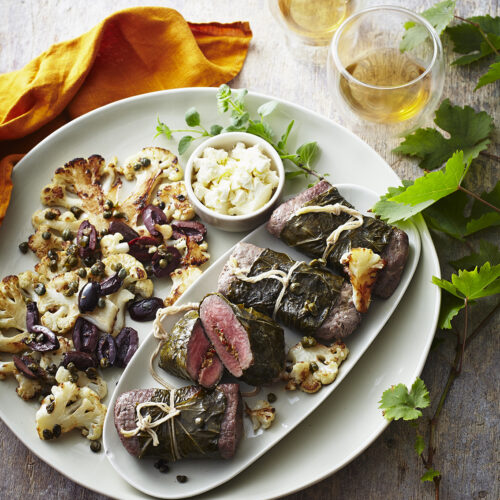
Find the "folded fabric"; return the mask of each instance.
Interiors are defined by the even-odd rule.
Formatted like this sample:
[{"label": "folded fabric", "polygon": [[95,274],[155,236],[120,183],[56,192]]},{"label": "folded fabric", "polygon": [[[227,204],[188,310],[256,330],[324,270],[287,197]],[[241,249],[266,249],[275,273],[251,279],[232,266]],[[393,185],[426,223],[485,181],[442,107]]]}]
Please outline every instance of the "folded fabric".
[{"label": "folded fabric", "polygon": [[[80,37],[54,45],[19,71],[0,75],[0,157],[13,153],[25,153],[51,132],[68,121],[91,110],[117,100],[136,95],[166,89],[197,86],[217,86],[230,80],[238,74],[244,62],[252,34],[248,23],[240,22],[225,24],[215,23],[199,24],[187,23],[176,10],[160,7],[136,7],[117,12]],[[11,191],[10,172],[14,161],[19,160],[19,156],[3,158],[0,164],[0,223],[3,218]]]}]

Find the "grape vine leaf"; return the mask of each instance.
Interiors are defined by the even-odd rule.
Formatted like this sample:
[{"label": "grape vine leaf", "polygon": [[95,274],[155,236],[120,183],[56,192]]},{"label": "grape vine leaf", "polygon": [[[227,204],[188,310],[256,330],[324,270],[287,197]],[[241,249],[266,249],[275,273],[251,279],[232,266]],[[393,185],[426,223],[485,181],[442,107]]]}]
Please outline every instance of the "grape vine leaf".
[{"label": "grape vine leaf", "polygon": [[435,477],[439,477],[441,476],[440,472],[432,468],[431,468],[425,472],[421,477],[420,480],[423,482],[429,481],[433,481]]},{"label": "grape vine leaf", "polygon": [[469,168],[471,160],[464,162],[464,155],[462,151],[457,151],[447,162],[445,168],[436,172],[430,172],[417,179],[412,183],[398,188],[391,188],[383,198],[373,206],[372,211],[391,224],[399,220],[405,220],[428,207],[437,201],[449,195],[457,190]]},{"label": "grape vine leaf", "polygon": [[425,219],[427,223],[432,229],[443,232],[449,236],[462,241],[467,232],[467,223],[469,219],[464,215],[465,209],[469,201],[468,195],[461,191],[457,191],[442,199],[425,209],[423,213]]},{"label": "grape vine leaf", "polygon": [[[478,231],[492,226],[496,226],[500,225],[500,213],[491,209],[491,208],[475,199],[471,209],[471,219],[467,224],[467,236]],[[481,193],[480,197],[494,206],[500,207],[500,182],[499,180],[491,192],[485,192]]]},{"label": "grape vine leaf", "polygon": [[481,268],[476,267],[473,271],[459,270],[457,274],[453,274],[450,281],[432,276],[432,282],[436,285],[457,297],[463,300],[467,299],[470,301],[484,297],[494,295],[500,292],[500,264],[492,265],[487,261]]},{"label": "grape vine leaf", "polygon": [[438,324],[439,328],[444,329],[452,329],[451,321],[465,306],[464,300],[455,296],[450,293],[443,291],[441,298],[440,314],[439,315]]},{"label": "grape vine leaf", "polygon": [[489,15],[477,16],[468,18],[467,22],[461,23],[455,26],[450,26],[446,28],[446,32],[454,45],[453,50],[463,56],[455,60],[452,64],[459,65],[466,65],[486,57],[494,53],[493,48],[485,40],[477,26],[480,26],[490,42],[497,50],[500,49],[500,17],[493,18]]},{"label": "grape vine leaf", "polygon": [[[430,8],[422,12],[420,15],[429,21],[439,35],[443,32],[443,31],[453,19],[455,4],[455,0],[446,0],[436,4]],[[428,35],[428,31],[423,25],[412,22],[407,22],[404,26],[406,32],[404,35],[399,48],[401,52],[415,48],[427,39]]]},{"label": "grape vine leaf", "polygon": [[419,434],[416,435],[416,436],[414,448],[418,455],[421,455],[423,452],[425,448],[425,442],[423,436],[422,436]]},{"label": "grape vine leaf", "polygon": [[497,57],[497,61],[490,65],[488,72],[481,76],[474,90],[477,90],[482,87],[488,84],[494,83],[496,81],[500,80],[500,57]]},{"label": "grape vine leaf", "polygon": [[418,408],[424,408],[430,405],[429,393],[423,381],[417,377],[409,392],[405,385],[401,383],[386,390],[382,395],[379,408],[383,410],[384,417],[389,421],[402,419],[404,420],[415,420],[423,414]]},{"label": "grape vine leaf", "polygon": [[405,137],[404,141],[392,151],[399,153],[416,157],[421,160],[419,166],[427,170],[433,170],[441,166],[451,155],[455,151],[459,149],[463,150],[466,159],[475,159],[481,151],[485,150],[491,142],[490,137],[494,127],[492,117],[484,111],[478,112],[468,106],[453,106],[448,99],[444,99],[436,113],[434,123],[443,130],[450,134],[450,138],[446,139],[438,130],[430,128],[420,128]]},{"label": "grape vine leaf", "polygon": [[487,262],[494,266],[500,263],[500,250],[498,246],[482,239],[479,243],[479,252],[472,253],[461,258],[450,262],[451,266],[457,271],[460,269],[470,270],[476,267],[481,267]]}]

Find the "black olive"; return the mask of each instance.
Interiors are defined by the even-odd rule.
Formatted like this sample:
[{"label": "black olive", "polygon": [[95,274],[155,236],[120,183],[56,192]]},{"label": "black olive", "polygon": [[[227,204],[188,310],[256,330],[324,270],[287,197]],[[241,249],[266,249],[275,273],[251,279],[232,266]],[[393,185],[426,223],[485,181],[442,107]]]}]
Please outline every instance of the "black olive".
[{"label": "black olive", "polygon": [[92,256],[88,256],[83,259],[83,261],[86,267],[88,267],[92,266],[95,261],[95,258]]},{"label": "black olive", "polygon": [[[83,371],[87,370],[89,368],[94,368],[96,365],[94,358],[88,353],[80,351],[71,351],[64,353],[63,364],[67,369],[76,373],[76,369]],[[70,369],[70,365],[72,365],[73,369]]]},{"label": "black olive", "polygon": [[100,283],[101,295],[109,295],[118,291],[120,288],[123,282],[122,278],[120,276],[121,271],[125,271],[123,268],[120,272],[116,273],[108,278],[107,278]]},{"label": "black olive", "polygon": [[78,303],[79,309],[81,313],[90,312],[94,310],[97,305],[99,299],[100,293],[100,287],[98,283],[93,281],[89,281],[88,283],[81,288],[78,299]]},{"label": "black olive", "polygon": [[103,368],[114,365],[116,361],[117,355],[117,351],[116,344],[114,339],[111,335],[107,334],[99,339],[97,350],[97,355],[100,366]]},{"label": "black olive", "polygon": [[38,308],[36,302],[31,302],[26,305],[26,327],[28,332],[32,332],[34,325],[40,324],[40,318]]},{"label": "black olive", "polygon": [[[30,338],[29,342],[27,344],[31,349],[40,352],[44,352],[56,350],[60,347],[59,341],[56,335],[51,330],[46,327],[42,325],[35,325],[31,328],[35,337],[34,339]],[[41,337],[41,340],[37,340]]]},{"label": "black olive", "polygon": [[144,299],[137,301],[131,303],[128,308],[130,315],[133,320],[142,322],[145,321],[150,321],[155,319],[157,310],[163,307],[163,301],[159,298],[153,297],[151,298]]},{"label": "black olive", "polygon": [[155,226],[157,224],[161,225],[163,224],[167,224],[168,222],[166,215],[160,208],[150,204],[143,209],[142,214],[144,224],[152,236],[157,236],[161,235]]},{"label": "black olive", "polygon": [[117,336],[115,340],[116,348],[116,357],[114,365],[120,367],[125,367],[137,350],[139,341],[137,332],[135,329],[128,327],[124,327]]},{"label": "black olive", "polygon": [[29,247],[27,242],[23,242],[19,244],[19,250],[24,254],[28,253]]},{"label": "black olive", "polygon": [[197,242],[201,242],[204,238],[206,233],[206,229],[204,225],[200,222],[196,221],[173,221],[171,225],[173,232],[172,238],[177,239],[183,237],[190,237]]},{"label": "black olive", "polygon": [[74,347],[76,351],[83,351],[94,355],[99,339],[99,335],[97,327],[93,324],[81,317],[78,317],[75,324],[72,335]]}]

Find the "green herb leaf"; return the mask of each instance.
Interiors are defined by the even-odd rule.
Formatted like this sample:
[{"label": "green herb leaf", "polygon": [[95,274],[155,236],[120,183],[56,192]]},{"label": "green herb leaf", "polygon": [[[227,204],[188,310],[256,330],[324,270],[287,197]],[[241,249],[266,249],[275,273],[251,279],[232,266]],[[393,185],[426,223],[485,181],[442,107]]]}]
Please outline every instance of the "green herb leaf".
[{"label": "green herb leaf", "polygon": [[185,153],[194,139],[194,137],[190,136],[185,136],[180,139],[178,146],[178,151],[181,155]]},{"label": "green herb leaf", "polygon": [[249,120],[249,114],[248,112],[244,112],[240,114],[236,114],[232,115],[231,120],[231,125],[237,129],[244,129],[244,128]]},{"label": "green herb leaf", "polygon": [[496,81],[500,80],[500,59],[497,58],[497,62],[490,65],[487,73],[481,76],[474,90],[477,90],[482,87],[488,84],[494,83]]},{"label": "green herb leaf", "polygon": [[292,120],[288,125],[286,130],[284,134],[281,136],[280,140],[277,145],[279,150],[286,151],[288,137],[292,129],[294,124],[294,120]]},{"label": "green herb leaf", "polygon": [[418,408],[424,408],[430,405],[430,401],[429,394],[424,382],[419,378],[417,378],[411,388],[410,393],[404,384],[399,384],[390,388],[384,392],[381,399],[379,408],[383,410],[385,418],[390,421],[394,419],[398,420],[402,418],[405,420],[415,420],[423,414]]},{"label": "green herb leaf", "polygon": [[246,130],[247,132],[261,137],[267,141],[272,144],[274,143],[274,139],[273,132],[271,128],[267,123],[263,122],[255,122],[251,121],[248,126]]},{"label": "green herb leaf", "polygon": [[438,323],[439,328],[444,329],[452,329],[451,323],[452,319],[465,307],[465,303],[463,299],[458,298],[455,296],[445,291],[441,294],[441,302],[439,318]]},{"label": "green herb leaf", "polygon": [[313,161],[315,157],[318,152],[318,147],[316,142],[310,142],[300,146],[297,150],[296,153],[299,157],[301,163],[308,167]]},{"label": "green herb leaf", "polygon": [[479,252],[472,253],[454,261],[449,262],[455,270],[461,269],[470,270],[476,267],[481,267],[487,262],[494,266],[500,264],[500,251],[499,247],[485,240],[481,240],[479,243]]},{"label": "green herb leaf", "polygon": [[307,172],[303,170],[296,170],[292,171],[289,171],[285,172],[285,178],[288,180],[301,176],[306,176],[307,174]]},{"label": "green herb leaf", "polygon": [[[422,12],[421,16],[428,20],[438,34],[441,34],[448,24],[452,21],[454,16],[455,2],[454,0],[445,0]],[[404,27],[407,30],[399,46],[401,52],[415,48],[427,39],[428,35],[428,30],[422,25],[416,24],[412,22],[407,22]]]},{"label": "green herb leaf", "polygon": [[421,477],[420,480],[423,482],[429,481],[433,481],[435,477],[440,477],[441,475],[439,471],[435,470],[432,468],[431,468],[425,472]]},{"label": "green herb leaf", "polygon": [[424,169],[431,170],[438,168],[457,150],[463,150],[466,160],[476,158],[480,152],[486,149],[491,142],[490,137],[494,127],[492,117],[484,111],[476,113],[470,106],[461,107],[451,105],[450,101],[446,98],[437,111],[434,121],[436,125],[450,134],[450,138],[446,139],[437,129],[421,128],[406,136],[404,141],[393,151],[421,159],[419,166]]},{"label": "green herb leaf", "polygon": [[415,450],[419,456],[422,454],[425,448],[425,442],[423,436],[422,436],[418,434],[416,436],[414,447]]},{"label": "green herb leaf", "polygon": [[432,282],[452,294],[461,299],[473,300],[488,296],[494,295],[500,292],[500,264],[492,266],[488,261],[480,268],[476,268],[471,271],[461,270],[451,276],[451,282],[434,276],[433,275]]},{"label": "green herb leaf", "polygon": [[187,125],[191,127],[194,127],[200,125],[200,116],[196,108],[192,107],[186,111],[185,116],[185,120]]},{"label": "green herb leaf", "polygon": [[162,134],[166,136],[166,138],[170,140],[172,137],[172,133],[169,127],[164,123],[160,121],[159,117],[158,116],[157,121],[158,123],[156,128],[157,134],[154,136],[155,138]]},{"label": "green herb leaf", "polygon": [[[469,64],[491,55],[494,52],[492,48],[484,39],[479,29],[472,24],[464,22],[455,26],[447,27],[446,32],[450,38],[454,45],[453,50],[461,54],[467,54],[453,62],[452,64],[459,65]],[[479,25],[488,38],[491,43],[496,49],[500,49],[500,17],[493,18],[489,15],[484,16],[477,16],[468,18],[467,21]]]},{"label": "green herb leaf", "polygon": [[266,103],[265,103],[258,108],[258,114],[263,118],[269,115],[275,110],[278,105],[278,101],[270,101]]},{"label": "green herb leaf", "polygon": [[223,127],[219,125],[216,124],[211,126],[209,132],[211,136],[215,136],[220,134],[223,129]]},{"label": "green herb leaf", "polygon": [[229,105],[228,101],[231,96],[231,91],[230,87],[226,84],[222,84],[218,89],[216,97],[217,99],[217,108],[220,113],[224,113],[228,111]]}]

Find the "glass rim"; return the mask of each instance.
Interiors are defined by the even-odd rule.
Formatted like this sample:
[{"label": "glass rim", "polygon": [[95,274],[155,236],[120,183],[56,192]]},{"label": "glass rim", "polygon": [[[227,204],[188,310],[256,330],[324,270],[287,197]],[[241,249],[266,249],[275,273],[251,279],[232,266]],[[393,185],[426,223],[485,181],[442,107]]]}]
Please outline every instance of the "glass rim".
[{"label": "glass rim", "polygon": [[[346,79],[363,87],[375,90],[392,90],[401,89],[413,85],[424,78],[432,69],[438,59],[439,52],[443,53],[441,41],[437,33],[431,24],[424,18],[418,14],[402,7],[389,5],[379,5],[373,7],[367,8],[357,12],[345,19],[336,31],[330,45],[331,55],[335,65],[340,72]],[[404,84],[393,86],[379,86],[368,84],[357,79],[349,73],[341,62],[337,50],[339,41],[342,34],[347,25],[355,19],[367,13],[384,10],[389,11],[393,11],[405,14],[422,24],[427,30],[433,42],[433,57],[423,73],[413,80]]]}]

